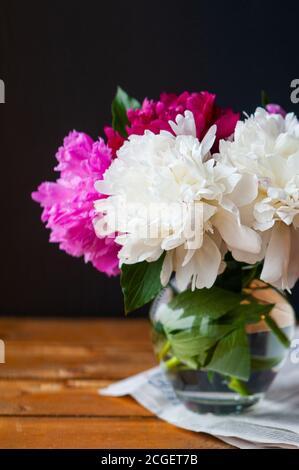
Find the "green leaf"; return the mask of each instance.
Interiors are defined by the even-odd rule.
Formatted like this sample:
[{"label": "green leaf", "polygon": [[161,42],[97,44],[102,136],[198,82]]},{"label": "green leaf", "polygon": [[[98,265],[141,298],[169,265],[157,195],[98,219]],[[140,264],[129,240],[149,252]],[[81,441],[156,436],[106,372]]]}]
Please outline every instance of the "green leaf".
[{"label": "green leaf", "polygon": [[159,334],[165,334],[164,332],[164,328],[162,323],[160,322],[152,322],[152,325],[155,331]]},{"label": "green leaf", "polygon": [[255,356],[251,356],[251,368],[253,372],[261,371],[265,370],[269,370],[275,367],[281,363],[283,359],[283,357],[273,357],[267,358]]},{"label": "green leaf", "polygon": [[[208,317],[205,316],[200,318],[194,317],[193,326],[184,330],[170,330],[166,328],[164,329],[174,355],[179,358],[182,362],[186,364],[191,361],[198,367],[203,366],[212,355],[213,353],[213,349],[217,342],[235,328],[234,324],[230,322],[226,324],[220,324],[218,319],[217,321],[212,320]],[[174,316],[176,311],[173,311]]]},{"label": "green leaf", "polygon": [[255,301],[252,297],[250,297],[251,303],[241,304],[227,314],[226,316],[222,317],[221,321],[228,323],[230,322],[236,327],[248,324],[253,324],[258,322],[268,316],[272,310],[274,306],[273,304],[260,304]]},{"label": "green leaf", "polygon": [[205,337],[201,335],[197,329],[196,330],[192,329],[194,330],[181,331],[177,333],[167,335],[169,341],[171,345],[171,349],[174,355],[182,362],[187,363],[191,360],[195,363],[195,368],[198,368],[198,365],[203,363],[205,359],[207,352],[213,345],[217,340]]},{"label": "green leaf", "polygon": [[194,291],[188,290],[176,296],[169,304],[170,308],[175,309],[183,309],[183,316],[193,315],[198,317],[208,316],[212,319],[217,319],[238,306],[244,297],[240,294],[234,293],[215,286],[208,289],[199,289]]},{"label": "green leaf", "polygon": [[112,103],[112,125],[113,129],[119,132],[122,137],[127,137],[126,127],[129,123],[128,119],[127,114],[128,109],[135,109],[140,108],[140,103],[135,99],[131,97],[120,87],[118,87],[115,97]]},{"label": "green leaf", "polygon": [[[234,317],[226,322],[221,323],[221,317],[240,306],[240,302],[244,298],[241,294],[237,294],[214,286],[209,289],[202,289],[194,291],[189,290],[177,295],[168,306],[170,315],[173,320],[169,329],[165,324],[164,329],[165,333],[171,345],[171,349],[174,355],[185,364],[192,363],[196,367],[204,365],[210,358],[213,354],[213,349],[219,340],[236,328],[234,321]],[[185,322],[188,327],[182,329],[183,319],[189,319],[190,317],[191,322]],[[176,320],[178,325],[176,330]]]},{"label": "green leaf", "polygon": [[[215,286],[209,289],[197,290],[193,292],[189,290],[177,295],[168,306],[170,316],[172,320],[170,327],[168,323],[163,324],[164,332],[171,346],[171,353],[184,364],[196,369],[200,367],[242,380],[248,380],[251,368],[250,355],[246,330],[246,324],[256,323],[262,319],[268,318],[273,307],[271,304],[260,304],[251,296],[234,293]],[[239,303],[245,299],[249,303]]]},{"label": "green leaf", "polygon": [[123,264],[121,270],[121,285],[124,297],[125,309],[126,314],[144,305],[149,302],[159,293],[162,288],[160,277],[161,270],[165,254],[162,254],[158,260],[154,262],[146,262],[146,261],[130,265]]},{"label": "green leaf", "polygon": [[244,328],[237,328],[219,341],[217,345],[211,360],[206,366],[208,370],[212,370],[219,373],[237,378],[246,381],[249,379],[250,373],[250,354],[247,335]]}]

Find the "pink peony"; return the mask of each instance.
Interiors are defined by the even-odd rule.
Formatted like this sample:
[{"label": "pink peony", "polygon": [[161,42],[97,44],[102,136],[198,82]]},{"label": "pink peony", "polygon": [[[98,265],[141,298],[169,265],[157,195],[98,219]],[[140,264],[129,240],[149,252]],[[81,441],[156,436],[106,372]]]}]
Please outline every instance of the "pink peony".
[{"label": "pink peony", "polygon": [[[162,93],[159,101],[145,99],[141,108],[135,110],[131,109],[127,112],[129,123],[127,129],[128,135],[135,134],[142,135],[146,129],[150,130],[156,134],[163,130],[172,131],[168,123],[169,120],[174,120],[177,114],[183,114],[185,110],[191,110],[195,118],[197,133],[197,137],[201,140],[211,125],[216,124],[217,128],[216,140],[213,150],[218,150],[219,139],[228,138],[234,131],[236,124],[240,117],[239,113],[235,113],[230,109],[222,109],[215,104],[216,95],[207,92],[191,93],[186,91],[179,95]],[[108,139],[108,144],[111,148],[114,156],[125,140],[116,132],[109,128],[104,129]]]},{"label": "pink peony", "polygon": [[95,268],[109,275],[115,275],[119,272],[117,255],[119,248],[112,238],[98,238],[95,233],[92,222],[95,213],[93,205],[94,201],[99,199],[99,194],[94,188],[95,181],[102,179],[104,173],[111,163],[111,151],[101,138],[95,142],[86,134],[73,131],[64,139],[64,145],[59,148],[56,157],[59,163],[55,170],[60,172],[60,178],[55,182],[45,182],[41,184],[36,192],[32,193],[32,198],[43,206],[42,220],[51,231],[50,241],[59,243],[60,249],[75,257],[84,256],[85,262],[91,262]]},{"label": "pink peony", "polygon": [[266,110],[271,114],[278,114],[284,117],[286,116],[286,112],[280,105],[272,103],[270,103],[266,105]]}]

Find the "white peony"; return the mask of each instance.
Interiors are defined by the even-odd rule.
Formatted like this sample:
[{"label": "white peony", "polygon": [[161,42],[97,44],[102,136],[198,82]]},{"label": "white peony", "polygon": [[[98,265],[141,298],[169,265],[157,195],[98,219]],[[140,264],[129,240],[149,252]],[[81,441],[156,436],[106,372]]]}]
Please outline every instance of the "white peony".
[{"label": "white peony", "polygon": [[259,183],[259,195],[251,208],[247,212],[246,222],[262,234],[263,242],[263,247],[258,256],[249,256],[241,252],[234,252],[234,257],[253,262],[265,258],[261,278],[279,288],[291,290],[299,276],[299,132],[299,122],[294,114],[287,114],[285,118],[280,115],[270,114],[262,108],[258,108],[254,115],[242,122],[237,123],[233,142],[224,141],[220,142],[220,154],[219,159],[236,167],[239,172],[257,176]]},{"label": "white peony", "polygon": [[[170,124],[175,135],[162,130],[157,136],[148,130],[141,136],[132,134],[118,152],[117,157],[105,174],[103,180],[95,184],[100,193],[108,195],[108,199],[101,199],[95,203],[96,212],[106,214],[103,218],[95,221],[95,230],[99,236],[115,232],[119,234],[116,240],[122,247],[119,253],[120,263],[134,264],[145,260],[151,262],[156,260],[166,251],[161,276],[162,285],[167,284],[173,271],[176,273],[176,282],[179,289],[183,290],[192,282],[192,288],[211,287],[223,268],[223,255],[227,249],[245,250],[251,253],[259,253],[262,242],[256,232],[240,223],[239,208],[252,202],[257,197],[257,181],[255,176],[241,174],[231,165],[216,162],[210,154],[215,138],[216,126],[212,127],[201,142],[197,139],[193,114],[187,110],[184,116],[180,115]],[[195,233],[187,229],[189,225],[196,228]],[[149,231],[155,232],[156,236],[148,236]]]}]

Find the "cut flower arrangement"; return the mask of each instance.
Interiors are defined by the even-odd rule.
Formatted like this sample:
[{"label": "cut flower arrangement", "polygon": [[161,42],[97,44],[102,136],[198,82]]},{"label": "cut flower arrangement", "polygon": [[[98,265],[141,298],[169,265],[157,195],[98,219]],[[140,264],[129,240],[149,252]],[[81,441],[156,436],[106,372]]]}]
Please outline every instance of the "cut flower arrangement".
[{"label": "cut flower arrangement", "polygon": [[293,113],[288,114],[278,105],[265,103],[250,116],[218,107],[214,93],[203,92],[161,95],[159,101],[145,99],[141,104],[119,88],[112,104],[112,126],[104,129],[106,138],[94,141],[86,134],[73,131],[65,139],[57,154],[59,177],[56,182],[43,182],[32,196],[43,208],[42,219],[51,231],[50,241],[59,243],[61,249],[74,256],[82,256],[98,270],[110,276],[120,274],[126,313],[153,301],[150,313],[153,331],[154,349],[179,398],[190,408],[197,411],[229,412],[239,411],[257,402],[270,385],[287,353],[294,326],[294,313],[283,292],[290,292],[299,277],[299,122]]}]

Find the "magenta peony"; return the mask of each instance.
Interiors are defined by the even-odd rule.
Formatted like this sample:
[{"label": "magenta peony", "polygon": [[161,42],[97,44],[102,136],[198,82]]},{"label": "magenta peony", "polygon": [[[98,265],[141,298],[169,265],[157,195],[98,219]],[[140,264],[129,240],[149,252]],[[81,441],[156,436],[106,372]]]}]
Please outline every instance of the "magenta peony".
[{"label": "magenta peony", "polygon": [[73,131],[64,140],[63,146],[59,148],[56,157],[59,163],[55,170],[60,172],[60,178],[55,182],[45,182],[40,185],[37,191],[32,194],[32,198],[43,206],[42,220],[51,231],[50,241],[59,243],[60,248],[69,254],[77,257],[84,256],[85,262],[91,262],[96,269],[109,275],[115,275],[119,272],[117,255],[119,248],[113,238],[98,238],[94,231],[92,220],[95,214],[94,209],[94,201],[99,199],[99,194],[94,188],[95,181],[101,180],[106,169],[111,165],[111,151],[101,138],[95,142],[86,134]]},{"label": "magenta peony", "polygon": [[286,112],[279,104],[271,103],[270,103],[266,105],[266,110],[271,114],[278,114],[282,116],[283,117],[285,117],[287,113]]},{"label": "magenta peony", "polygon": [[[216,141],[213,150],[218,151],[218,144],[220,139],[228,138],[234,131],[237,122],[240,117],[239,113],[235,113],[230,109],[222,109],[215,104],[216,95],[205,91],[196,93],[190,93],[186,91],[179,95],[162,93],[159,101],[144,99],[141,109],[129,110],[127,114],[129,122],[127,129],[129,135],[134,134],[143,135],[144,131],[148,129],[157,134],[162,130],[173,132],[168,122],[170,120],[174,121],[177,114],[183,114],[185,110],[189,110],[193,113],[196,125],[197,137],[201,140],[207,131],[213,124],[217,125]],[[105,131],[108,141],[108,145],[112,149],[114,156],[125,140],[118,133],[107,127]]]}]

